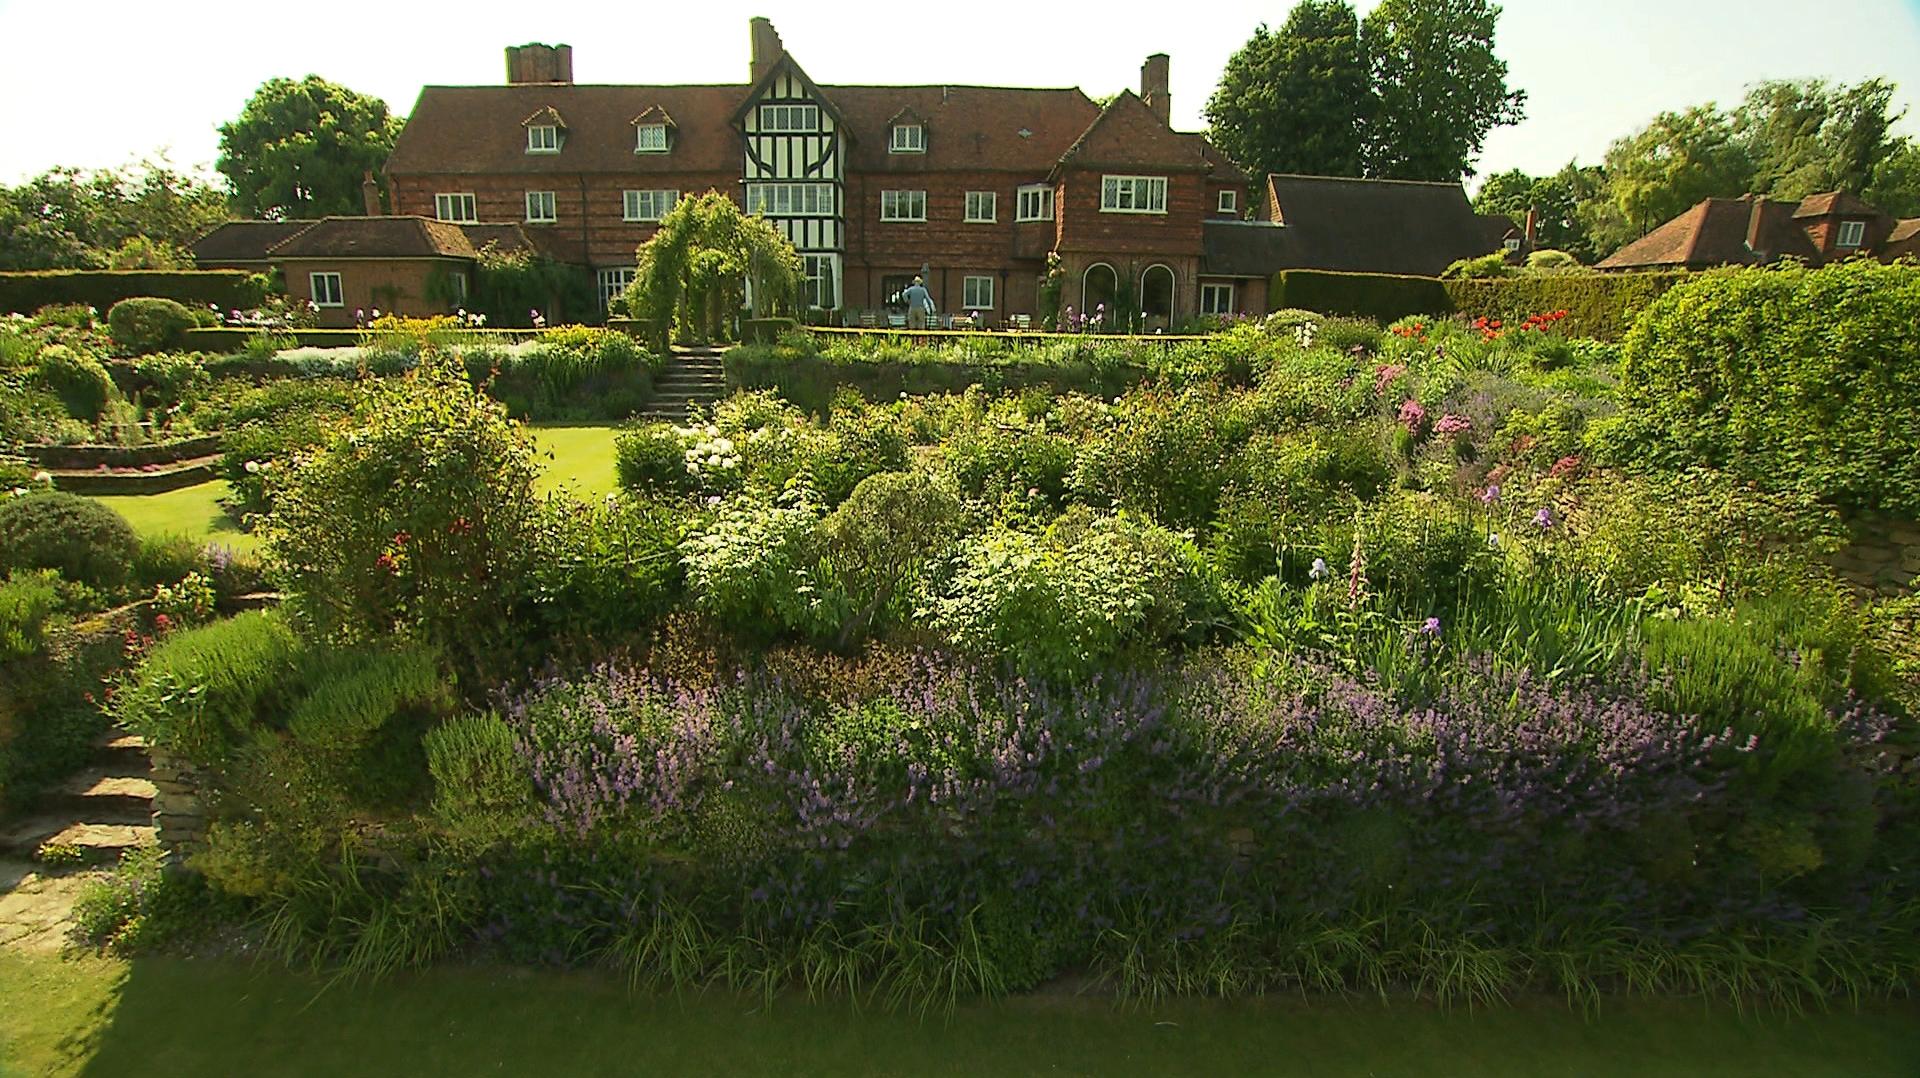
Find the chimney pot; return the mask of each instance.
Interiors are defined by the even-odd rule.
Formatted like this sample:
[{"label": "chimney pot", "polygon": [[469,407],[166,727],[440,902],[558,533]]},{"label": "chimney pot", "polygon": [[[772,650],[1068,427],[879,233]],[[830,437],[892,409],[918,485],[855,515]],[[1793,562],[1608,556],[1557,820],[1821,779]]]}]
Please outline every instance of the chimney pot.
[{"label": "chimney pot", "polygon": [[1141,69],[1140,97],[1163,122],[1170,124],[1170,98],[1169,94],[1170,58],[1165,52],[1148,56]]},{"label": "chimney pot", "polygon": [[373,217],[382,216],[382,210],[379,186],[371,170],[365,170],[362,186],[364,212],[366,216]]}]

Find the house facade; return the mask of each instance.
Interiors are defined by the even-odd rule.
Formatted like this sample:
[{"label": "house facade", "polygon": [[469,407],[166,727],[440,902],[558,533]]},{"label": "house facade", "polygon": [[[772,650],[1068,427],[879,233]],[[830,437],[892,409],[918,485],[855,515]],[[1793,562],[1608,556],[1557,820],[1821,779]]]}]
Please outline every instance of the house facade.
[{"label": "house facade", "polygon": [[1066,277],[1060,302],[1080,308],[1134,306],[1159,326],[1208,310],[1246,310],[1243,299],[1264,304],[1263,286],[1227,302],[1234,279],[1209,280],[1204,237],[1207,222],[1239,220],[1247,208],[1248,178],[1198,135],[1172,130],[1166,55],[1148,58],[1139,85],[1100,108],[1077,88],[822,85],[810,78],[765,18],[751,21],[749,80],[739,84],[590,86],[573,83],[571,47],[536,44],[507,49],[508,82],[501,86],[424,88],[385,168],[396,213],[454,224],[513,223],[542,236],[541,247],[592,272],[604,301],[632,281],[636,251],[680,198],[716,189],[772,221],[801,253],[809,303],[846,319],[896,306],[901,289],[921,275],[941,312],[977,311],[990,323],[1039,312],[1039,282],[1050,254],[1059,254]]},{"label": "house facade", "polygon": [[1706,269],[1726,265],[1762,265],[1789,258],[1815,265],[1852,257],[1872,257],[1887,261],[1920,255],[1920,219],[1896,219],[1847,191],[1818,193],[1796,202],[1753,195],[1736,198],[1708,198],[1597,264],[1602,270]]}]

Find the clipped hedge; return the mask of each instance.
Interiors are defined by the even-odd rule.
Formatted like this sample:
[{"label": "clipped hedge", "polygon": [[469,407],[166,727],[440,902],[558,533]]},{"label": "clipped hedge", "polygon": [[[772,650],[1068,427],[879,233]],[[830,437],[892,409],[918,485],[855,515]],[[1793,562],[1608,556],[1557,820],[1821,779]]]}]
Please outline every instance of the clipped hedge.
[{"label": "clipped hedge", "polygon": [[1596,273],[1547,274],[1496,279],[1449,280],[1442,283],[1454,311],[1473,318],[1485,317],[1517,324],[1531,315],[1560,310],[1570,312],[1555,328],[1564,335],[1612,341],[1621,339],[1632,326],[1637,314],[1690,275],[1684,272],[1600,274]]},{"label": "clipped hedge", "polygon": [[1349,273],[1312,270],[1284,270],[1274,275],[1269,286],[1268,310],[1295,308],[1331,315],[1371,318],[1384,324],[1411,315],[1446,315],[1454,309],[1445,284],[1435,278],[1369,273]]},{"label": "clipped hedge", "polygon": [[50,304],[78,304],[90,306],[103,312],[124,299],[135,297],[156,297],[172,299],[190,307],[217,306],[220,310],[249,309],[259,306],[269,292],[266,276],[235,270],[143,271],[98,271],[54,270],[0,273],[0,313],[31,313]]},{"label": "clipped hedge", "polygon": [[824,356],[771,346],[741,346],[728,351],[723,361],[729,390],[772,390],[803,411],[825,415],[837,388],[852,387],[868,400],[890,400],[904,394],[917,395],[960,392],[976,384],[995,390],[1045,385],[1057,393],[1078,392],[1111,397],[1148,378],[1147,368],[1129,365],[1103,366],[1083,363],[841,362]]}]

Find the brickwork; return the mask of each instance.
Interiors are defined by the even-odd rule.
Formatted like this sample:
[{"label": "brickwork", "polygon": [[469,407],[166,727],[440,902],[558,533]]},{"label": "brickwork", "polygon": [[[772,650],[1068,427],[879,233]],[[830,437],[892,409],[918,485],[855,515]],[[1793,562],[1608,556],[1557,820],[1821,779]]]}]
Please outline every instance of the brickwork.
[{"label": "brickwork", "polygon": [[549,175],[411,175],[392,178],[395,213],[434,217],[436,193],[473,193],[476,215],[483,222],[525,222],[527,191],[553,190],[557,221],[551,224],[523,224],[529,230],[546,232],[544,248],[568,256],[594,267],[635,265],[635,250],[655,233],[657,224],[624,220],[625,190],[678,190],[686,198],[719,189],[738,202],[742,199],[739,173],[693,172],[672,174],[559,176]]},{"label": "brickwork", "polygon": [[317,315],[320,328],[354,328],[356,310],[380,309],[383,314],[395,312],[411,316],[451,313],[452,305],[430,300],[427,295],[436,270],[472,273],[467,260],[449,259],[286,259],[282,264],[289,297],[298,304],[312,299],[310,273],[331,272],[340,273],[343,304],[338,307],[322,307]]}]

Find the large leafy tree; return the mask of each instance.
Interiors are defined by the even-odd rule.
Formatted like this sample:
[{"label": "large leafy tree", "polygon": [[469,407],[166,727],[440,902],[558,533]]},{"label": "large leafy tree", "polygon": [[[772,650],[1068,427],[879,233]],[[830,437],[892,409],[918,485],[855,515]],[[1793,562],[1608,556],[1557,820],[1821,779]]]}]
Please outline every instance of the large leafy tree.
[{"label": "large leafy tree", "polygon": [[65,167],[53,169],[12,188],[0,187],[0,269],[15,270],[61,268],[163,268],[181,264],[184,247],[228,216],[226,193],[213,183],[179,171],[162,159],[145,161],[120,168],[86,171]]},{"label": "large leafy tree", "polygon": [[1358,177],[1362,168],[1362,128],[1371,98],[1367,66],[1360,49],[1358,16],[1346,0],[1305,0],[1293,8],[1281,30],[1270,33],[1264,24],[1230,59],[1206,108],[1210,140],[1259,177],[1274,172]]},{"label": "large leafy tree", "polygon": [[1644,234],[1707,197],[1733,197],[1747,191],[1755,169],[1746,144],[1738,138],[1729,116],[1708,103],[1682,112],[1661,112],[1650,125],[1633,135],[1613,142],[1604,157],[1610,200],[1614,205],[1622,232],[1601,234],[1594,238],[1608,251]]},{"label": "large leafy tree", "polygon": [[1517,169],[1487,176],[1474,200],[1475,212],[1505,214],[1518,225],[1523,225],[1530,209],[1536,216],[1536,239],[1539,246],[1563,251],[1585,262],[1593,261],[1596,255],[1585,224],[1579,213],[1580,196],[1586,185],[1577,165],[1570,164],[1554,175],[1536,177]]},{"label": "large leafy tree", "polygon": [[631,314],[650,323],[657,341],[663,345],[670,334],[680,340],[711,340],[724,338],[729,318],[746,305],[750,288],[754,314],[791,311],[800,286],[800,259],[792,244],[761,215],[746,216],[731,199],[715,190],[696,197],[680,200],[662,220],[656,234],[638,248],[636,275],[625,296]]},{"label": "large leafy tree", "polygon": [[363,174],[380,170],[403,123],[380,98],[364,95],[311,74],[299,81],[279,77],[261,85],[234,121],[221,125],[219,169],[232,183],[234,209],[246,216],[297,218],[363,212]]},{"label": "large leafy tree", "polygon": [[1451,181],[1472,173],[1472,164],[1494,126],[1517,123],[1524,117],[1525,92],[1507,88],[1507,66],[1492,50],[1500,8],[1483,0],[1384,0],[1361,24],[1361,46],[1368,60],[1375,102],[1366,128],[1365,151],[1367,174],[1383,178]]},{"label": "large leafy tree", "polygon": [[1903,141],[1891,132],[1901,114],[1891,110],[1894,84],[1874,78],[1851,86],[1833,86],[1822,80],[1764,82],[1752,88],[1731,117],[1735,138],[1743,144],[1755,170],[1749,188],[1781,198],[1801,198],[1814,193],[1837,189],[1861,193],[1872,183],[1877,165],[1893,153]]}]

